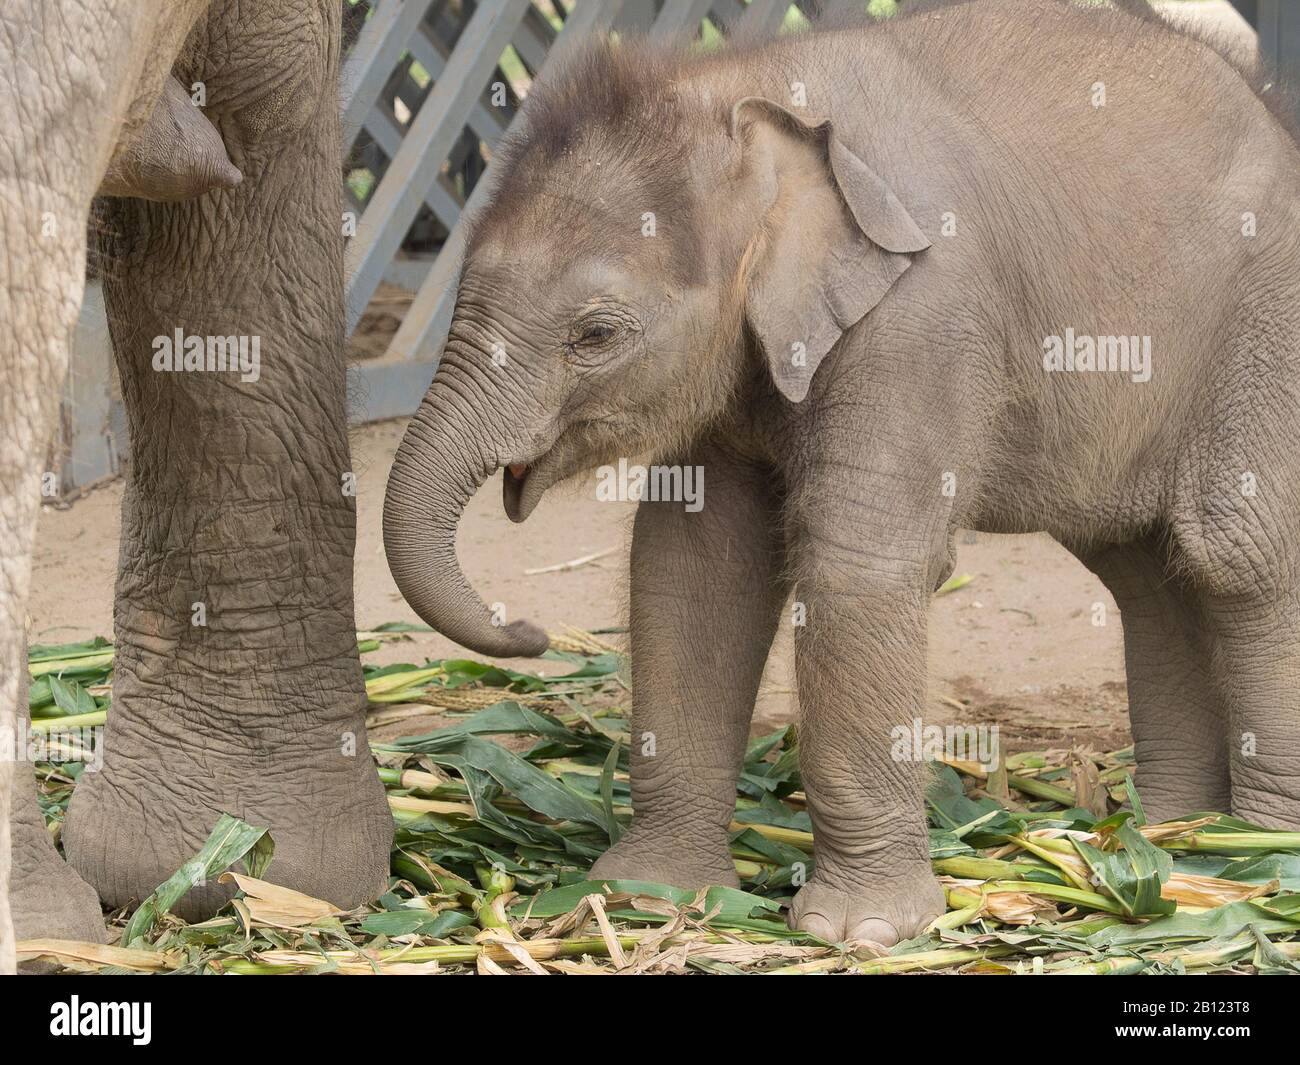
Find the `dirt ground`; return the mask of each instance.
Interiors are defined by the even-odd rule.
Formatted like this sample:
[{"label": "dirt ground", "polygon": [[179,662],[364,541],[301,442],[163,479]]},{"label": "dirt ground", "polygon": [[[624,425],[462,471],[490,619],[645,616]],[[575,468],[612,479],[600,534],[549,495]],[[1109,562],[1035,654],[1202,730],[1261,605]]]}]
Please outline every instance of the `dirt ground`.
[{"label": "dirt ground", "polygon": [[[1091,574],[1048,537],[967,536],[959,546],[956,573],[974,577],[966,587],[934,600],[931,614],[929,722],[998,723],[1004,751],[1079,743],[1110,750],[1127,743],[1121,631],[1113,601]],[[626,556],[633,504],[597,502],[590,484],[550,493],[524,525],[512,525],[503,513],[499,476],[488,483],[471,503],[461,527],[459,549],[464,569],[488,602],[504,602],[509,618],[530,617],[554,633],[567,624],[590,629],[625,623]],[[117,558],[121,482],[95,490],[66,509],[44,508],[40,522],[28,629],[33,642],[65,642],[111,631],[112,592]],[[358,476],[358,546],[354,571],[359,627],[397,620],[419,621],[401,599],[387,568],[382,548],[381,517],[386,475],[405,426],[391,421],[354,431],[354,466]],[[791,661],[792,631],[786,624],[776,644],[760,698],[754,729],[765,730],[794,716]],[[413,661],[457,652],[441,636],[420,634],[413,642],[386,646],[368,661]],[[609,550],[613,553],[576,569],[531,575],[526,572]],[[564,670],[560,663],[521,661],[519,667],[553,673]],[[1105,626],[1093,625],[1096,603],[1105,603]],[[421,722],[407,721],[402,732],[422,731]]]}]

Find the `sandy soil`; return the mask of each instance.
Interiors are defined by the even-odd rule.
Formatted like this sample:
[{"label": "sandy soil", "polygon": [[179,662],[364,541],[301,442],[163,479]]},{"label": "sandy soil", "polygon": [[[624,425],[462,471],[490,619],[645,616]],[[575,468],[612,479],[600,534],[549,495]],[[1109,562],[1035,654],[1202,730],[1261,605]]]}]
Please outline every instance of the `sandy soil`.
[{"label": "sandy soil", "polygon": [[[1091,574],[1047,537],[1001,537],[967,534],[959,549],[956,573],[975,577],[965,588],[934,600],[931,619],[929,722],[998,723],[1005,751],[1077,743],[1110,750],[1127,742],[1120,625],[1113,601]],[[633,505],[597,502],[589,486],[551,492],[524,526],[510,524],[501,507],[499,478],[493,479],[472,501],[461,527],[459,550],[465,570],[487,601],[504,603],[509,618],[530,617],[552,632],[566,624],[592,629],[624,624],[627,547]],[[34,642],[64,642],[110,632],[121,482],[102,487],[65,509],[45,508],[40,521],[29,629]],[[382,501],[387,472],[404,427],[400,421],[359,428],[353,436],[354,466],[358,476],[358,544],[355,572],[358,623],[362,628],[391,620],[418,621],[398,594],[384,560],[381,532]],[[772,655],[754,728],[766,729],[793,716],[790,627],[785,625]],[[448,655],[455,647],[432,633],[379,651],[374,661],[411,661]],[[525,573],[610,549],[612,555],[570,571],[530,575]],[[527,661],[516,664],[548,673],[564,670],[557,663]],[[1105,603],[1106,625],[1092,624],[1096,603]],[[407,721],[401,731],[422,731],[421,721]]]}]

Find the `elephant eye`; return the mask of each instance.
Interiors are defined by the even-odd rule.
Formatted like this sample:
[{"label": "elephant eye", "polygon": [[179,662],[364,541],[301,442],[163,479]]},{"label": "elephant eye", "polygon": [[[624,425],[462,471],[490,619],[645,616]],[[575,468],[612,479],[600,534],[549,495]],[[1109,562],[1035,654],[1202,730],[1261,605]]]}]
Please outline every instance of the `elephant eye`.
[{"label": "elephant eye", "polygon": [[611,341],[616,334],[615,328],[611,325],[604,323],[589,323],[582,328],[577,337],[575,343],[579,345],[593,347],[602,345]]},{"label": "elephant eye", "polygon": [[594,301],[574,316],[569,328],[569,336],[564,346],[569,358],[579,362],[604,363],[621,351],[625,354],[629,353],[625,343],[631,336],[640,332],[641,326],[631,308],[617,300],[606,298]]}]

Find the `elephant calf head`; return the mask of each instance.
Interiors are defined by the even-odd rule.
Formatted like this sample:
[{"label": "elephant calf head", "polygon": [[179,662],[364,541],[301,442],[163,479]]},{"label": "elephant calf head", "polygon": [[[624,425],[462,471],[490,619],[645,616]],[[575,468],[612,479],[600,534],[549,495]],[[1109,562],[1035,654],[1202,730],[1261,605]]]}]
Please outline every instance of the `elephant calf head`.
[{"label": "elephant calf head", "polygon": [[452,324],[437,374],[403,441],[390,477],[385,510],[385,550],[398,585],[416,612],[449,637],[484,654],[537,655],[547,647],[545,634],[527,622],[496,624],[459,569],[453,548],[456,525],[469,496],[502,465],[508,516],[522,522],[552,484],[619,456],[667,452],[683,445],[733,403],[742,385],[763,375],[791,402],[803,400],[818,364],[844,332],[875,305],[928,242],[883,180],[838,138],[827,119],[807,121],[768,98],[738,89],[735,73],[727,68],[605,44],[586,54],[551,84],[536,88],[494,166],[498,178],[493,200],[471,225]]}]

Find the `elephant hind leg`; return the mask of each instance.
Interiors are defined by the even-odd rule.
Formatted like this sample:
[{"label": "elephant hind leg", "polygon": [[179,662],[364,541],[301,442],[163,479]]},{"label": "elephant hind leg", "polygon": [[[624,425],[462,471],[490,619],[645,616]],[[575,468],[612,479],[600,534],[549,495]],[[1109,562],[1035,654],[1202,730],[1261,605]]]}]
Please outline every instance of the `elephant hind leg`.
[{"label": "elephant hind leg", "polygon": [[1281,595],[1213,600],[1209,606],[1218,635],[1213,670],[1230,712],[1228,741],[1234,814],[1261,826],[1300,830],[1300,596],[1292,590]]},{"label": "elephant hind leg", "polygon": [[1180,570],[1197,592],[1206,626],[1214,633],[1208,670],[1225,709],[1233,813],[1269,827],[1300,828],[1300,529],[1300,465],[1295,462],[1294,425],[1298,402],[1293,384],[1300,369],[1300,326],[1293,301],[1282,301],[1247,320],[1241,336],[1224,363],[1241,389],[1234,392],[1227,380],[1211,380],[1207,388],[1225,399],[1207,440],[1190,452],[1173,498],[1171,530]]},{"label": "elephant hind leg", "polygon": [[1170,819],[1194,811],[1229,811],[1231,804],[1227,706],[1213,680],[1211,662],[1216,644],[1209,621],[1193,588],[1170,571],[1164,546],[1154,538],[1078,554],[1082,561],[1103,581],[1119,607],[1123,629],[1130,719],[1137,764],[1136,782],[1146,815],[1153,821]]}]

